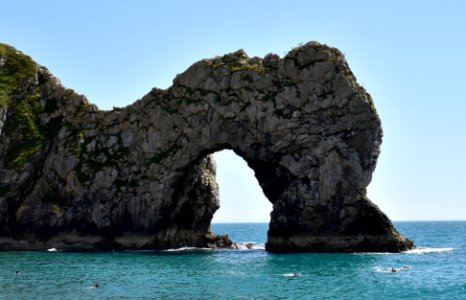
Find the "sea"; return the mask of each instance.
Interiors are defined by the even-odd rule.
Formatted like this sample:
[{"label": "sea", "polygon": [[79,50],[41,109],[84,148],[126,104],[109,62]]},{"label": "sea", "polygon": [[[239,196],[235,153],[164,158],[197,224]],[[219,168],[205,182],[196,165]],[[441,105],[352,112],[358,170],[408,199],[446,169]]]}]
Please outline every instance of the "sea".
[{"label": "sea", "polygon": [[[61,252],[59,248],[41,252],[0,252],[0,299],[248,299],[466,299],[466,221],[423,221],[419,222],[394,222],[397,229],[416,243],[417,249],[397,254],[385,253],[351,253],[347,254],[329,253],[271,254],[264,250],[268,225],[263,223],[212,224],[213,231],[220,234],[228,233],[231,239],[244,245],[242,250],[215,250],[192,248],[171,249],[164,251],[83,252],[77,253]],[[246,243],[252,243],[252,250],[246,247]]]}]

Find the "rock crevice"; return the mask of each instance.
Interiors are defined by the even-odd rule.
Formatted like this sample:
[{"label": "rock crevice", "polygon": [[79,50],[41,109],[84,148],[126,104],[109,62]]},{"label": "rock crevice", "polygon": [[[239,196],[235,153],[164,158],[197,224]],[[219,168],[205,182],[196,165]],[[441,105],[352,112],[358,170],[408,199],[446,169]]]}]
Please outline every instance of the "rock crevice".
[{"label": "rock crevice", "polygon": [[274,204],[266,248],[272,252],[318,251],[401,251],[412,247],[412,242],[399,235],[389,220],[365,195],[376,164],[382,136],[380,121],[370,96],[357,82],[342,54],[336,49],[314,42],[292,49],[283,59],[272,53],[263,58],[250,58],[242,50],[216,58],[199,61],[175,78],[168,90],[154,89],[141,99],[124,108],[102,111],[72,90],[65,88],[44,68],[10,46],[0,44],[0,226],[0,250],[57,248],[67,250],[130,249],[163,249],[187,246],[235,247],[228,238],[210,233],[210,222],[219,205],[218,187],[215,178],[215,164],[210,154],[221,149],[232,149],[245,160],[253,170],[266,196]]}]

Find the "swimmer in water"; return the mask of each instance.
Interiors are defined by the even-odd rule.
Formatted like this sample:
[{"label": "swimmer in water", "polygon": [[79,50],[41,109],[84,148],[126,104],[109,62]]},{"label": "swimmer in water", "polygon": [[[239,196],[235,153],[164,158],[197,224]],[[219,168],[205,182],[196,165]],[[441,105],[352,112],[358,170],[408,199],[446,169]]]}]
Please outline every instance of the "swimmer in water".
[{"label": "swimmer in water", "polygon": [[20,275],[22,273],[18,270],[16,270],[16,275]]},{"label": "swimmer in water", "polygon": [[92,286],[92,287],[97,288],[99,288],[99,284],[98,283],[94,283]]},{"label": "swimmer in water", "polygon": [[303,275],[300,273],[285,273],[287,274],[282,274],[278,276],[291,277],[299,277]]},{"label": "swimmer in water", "polygon": [[391,270],[391,272],[397,272],[397,269],[396,269],[392,267]]}]

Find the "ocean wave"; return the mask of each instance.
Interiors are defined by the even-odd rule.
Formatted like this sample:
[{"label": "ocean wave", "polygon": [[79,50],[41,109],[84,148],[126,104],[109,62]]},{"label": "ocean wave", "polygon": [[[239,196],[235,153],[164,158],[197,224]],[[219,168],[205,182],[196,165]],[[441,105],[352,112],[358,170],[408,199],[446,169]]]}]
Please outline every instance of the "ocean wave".
[{"label": "ocean wave", "polygon": [[58,252],[61,251],[55,248],[51,248],[46,250],[49,252]]},{"label": "ocean wave", "polygon": [[[437,253],[442,253],[454,251],[454,248],[443,248],[423,247],[417,247],[417,248],[401,252],[401,253],[408,254],[418,254]],[[395,255],[400,253],[394,252],[356,252],[352,254],[355,255]]]},{"label": "ocean wave", "polygon": [[441,253],[450,252],[454,250],[454,248],[437,248],[423,247],[419,247],[414,249],[408,250],[402,253],[413,254],[417,254],[436,253]]}]

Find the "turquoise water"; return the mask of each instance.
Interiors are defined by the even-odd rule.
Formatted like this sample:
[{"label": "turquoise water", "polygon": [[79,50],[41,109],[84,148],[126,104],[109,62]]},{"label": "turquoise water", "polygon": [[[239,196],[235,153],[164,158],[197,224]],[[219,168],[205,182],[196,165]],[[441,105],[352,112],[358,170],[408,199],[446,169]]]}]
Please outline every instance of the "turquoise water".
[{"label": "turquoise water", "polygon": [[[466,222],[399,222],[395,225],[402,233],[413,239],[420,249],[400,254],[269,254],[262,249],[266,238],[267,224],[213,224],[213,230],[218,233],[228,233],[233,240],[240,242],[255,242],[255,249],[222,251],[195,249],[181,249],[172,251],[146,252],[65,253],[61,252],[0,252],[0,299],[245,299],[466,299]],[[21,275],[15,275],[15,270],[21,270]],[[396,268],[398,272],[390,272],[391,268]],[[99,288],[91,287],[98,282]]]}]

